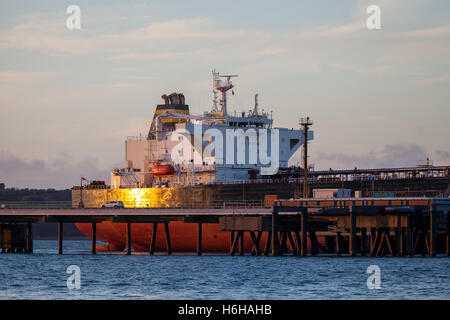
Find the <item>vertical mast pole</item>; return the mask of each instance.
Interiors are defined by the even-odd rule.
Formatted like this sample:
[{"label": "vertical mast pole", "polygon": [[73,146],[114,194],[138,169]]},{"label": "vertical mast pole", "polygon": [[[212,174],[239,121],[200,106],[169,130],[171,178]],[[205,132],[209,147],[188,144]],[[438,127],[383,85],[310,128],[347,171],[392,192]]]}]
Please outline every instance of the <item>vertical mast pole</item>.
[{"label": "vertical mast pole", "polygon": [[303,129],[303,140],[304,138],[303,145],[303,179],[303,197],[305,198],[309,198],[310,194],[309,190],[308,177],[308,134],[309,128],[312,124],[312,120],[308,117],[304,118],[301,118],[299,122]]}]

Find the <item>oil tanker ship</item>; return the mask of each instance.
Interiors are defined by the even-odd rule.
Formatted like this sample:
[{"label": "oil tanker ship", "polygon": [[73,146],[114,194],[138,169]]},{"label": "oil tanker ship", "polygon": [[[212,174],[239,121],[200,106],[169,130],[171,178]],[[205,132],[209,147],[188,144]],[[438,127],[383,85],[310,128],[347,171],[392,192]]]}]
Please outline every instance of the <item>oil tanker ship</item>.
[{"label": "oil tanker ship", "polygon": [[[112,169],[110,187],[100,183],[92,183],[88,186],[72,188],[72,202],[74,207],[82,206],[96,209],[110,201],[121,201],[125,207],[213,207],[236,206],[263,206],[268,199],[294,197],[299,190],[299,183],[278,182],[275,178],[280,171],[288,168],[288,161],[307,139],[313,140],[313,131],[309,131],[306,138],[301,130],[273,127],[272,115],[259,108],[257,94],[253,107],[247,112],[231,113],[227,112],[227,91],[232,90],[234,86],[231,79],[237,75],[221,75],[213,70],[213,98],[212,109],[202,115],[191,115],[183,94],[177,93],[162,96],[163,103],[156,106],[147,136],[128,137],[125,142],[125,168]],[[195,252],[197,237],[196,225],[180,222],[170,222],[170,229],[173,252]],[[126,244],[126,224],[103,222],[97,225],[97,237],[107,243],[97,249],[107,251],[122,251]],[[219,231],[217,224],[205,224],[203,230],[205,246],[203,252],[229,252],[229,233]],[[133,239],[132,246],[135,251],[148,251],[153,229],[152,224],[133,224]],[[165,251],[164,231],[159,228],[155,250]],[[91,224],[77,223],[77,228],[86,235],[91,236]],[[243,240],[246,252],[252,248],[251,238]]]}]

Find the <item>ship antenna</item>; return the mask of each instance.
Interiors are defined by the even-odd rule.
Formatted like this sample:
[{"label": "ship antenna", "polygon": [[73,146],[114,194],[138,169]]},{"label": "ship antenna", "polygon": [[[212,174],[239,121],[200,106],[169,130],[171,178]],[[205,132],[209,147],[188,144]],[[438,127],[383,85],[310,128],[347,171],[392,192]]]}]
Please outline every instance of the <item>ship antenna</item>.
[{"label": "ship antenna", "polygon": [[218,108],[217,106],[218,100],[217,102],[218,96],[218,92],[214,90],[213,91],[213,96],[214,94],[213,103],[213,107],[211,111],[211,113],[215,113],[218,112]]},{"label": "ship antenna", "polygon": [[[220,111],[223,117],[227,115],[227,103],[226,92],[234,87],[234,86],[231,81],[232,76],[233,77],[237,77],[237,75],[222,75],[222,76],[214,69],[212,73],[213,75],[213,89],[221,92],[221,97],[220,101],[221,109]],[[219,79],[221,78],[226,78],[224,79]]]},{"label": "ship antenna", "polygon": [[253,115],[256,116],[258,115],[258,94],[255,94],[255,104],[253,112]]}]

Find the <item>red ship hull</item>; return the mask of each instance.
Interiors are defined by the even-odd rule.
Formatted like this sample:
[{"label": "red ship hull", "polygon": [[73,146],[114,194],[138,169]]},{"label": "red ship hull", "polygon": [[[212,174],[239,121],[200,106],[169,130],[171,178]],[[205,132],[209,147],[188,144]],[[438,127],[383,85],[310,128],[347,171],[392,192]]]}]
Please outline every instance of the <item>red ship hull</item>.
[{"label": "red ship hull", "polygon": [[[182,253],[192,253],[197,252],[197,224],[193,223],[187,223],[175,221],[169,223],[169,228],[172,251]],[[107,243],[105,246],[97,246],[99,251],[122,251],[126,246],[126,224],[122,223],[102,222],[97,225],[97,238]],[[208,224],[204,223],[202,229],[202,252],[211,253],[228,253],[230,250],[230,232],[220,231],[218,224]],[[149,252],[153,229],[153,224],[149,223],[135,223],[131,224],[131,245],[133,250],[137,252]],[[159,224],[156,236],[155,249],[156,252],[167,252],[166,236],[163,225]],[[92,225],[89,223],[77,223],[76,225],[79,230],[88,237],[92,237]],[[244,235],[244,252],[249,253],[253,246],[249,233],[247,231]],[[266,241],[267,233],[263,233],[261,237],[260,246],[262,252]],[[319,236],[319,242],[325,242]],[[310,245],[308,240],[308,251]]]}]

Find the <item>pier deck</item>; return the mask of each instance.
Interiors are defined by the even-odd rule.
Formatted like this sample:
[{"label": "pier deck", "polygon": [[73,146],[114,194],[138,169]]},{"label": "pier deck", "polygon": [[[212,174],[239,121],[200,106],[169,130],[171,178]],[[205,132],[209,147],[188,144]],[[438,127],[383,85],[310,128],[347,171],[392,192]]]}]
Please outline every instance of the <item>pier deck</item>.
[{"label": "pier deck", "polygon": [[[105,208],[0,209],[0,222],[3,230],[8,229],[8,225],[23,224],[26,228],[25,252],[32,252],[32,223],[58,222],[59,240],[58,252],[62,254],[63,244],[63,223],[72,222],[92,223],[92,253],[95,253],[96,235],[96,224],[105,221],[116,223],[127,223],[127,253],[131,254],[131,223],[153,223],[154,231],[158,224],[163,224],[167,242],[167,254],[171,253],[169,225],[174,221],[198,224],[198,243],[197,254],[202,255],[202,223],[215,223],[219,225],[220,230],[230,232],[230,254],[234,255],[238,249],[243,254],[243,241],[245,232],[249,232],[253,247],[251,254],[279,255],[290,254],[298,256],[315,255],[319,253],[355,256],[359,255],[382,256],[386,255],[399,256],[422,254],[433,256],[439,253],[450,255],[449,249],[450,245],[449,233],[450,227],[450,198],[332,198],[324,199],[307,198],[292,200],[277,200],[272,208],[136,208],[121,209]],[[267,233],[263,253],[260,249],[260,240],[263,233]],[[318,241],[318,237],[324,237],[325,243]],[[154,238],[149,247],[153,248]],[[309,242],[311,250],[306,250]],[[11,227],[9,233],[14,232]]]}]

